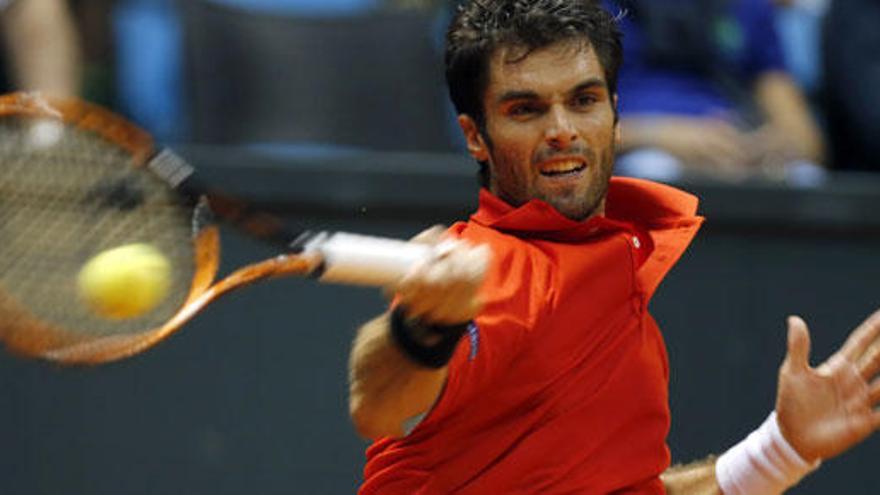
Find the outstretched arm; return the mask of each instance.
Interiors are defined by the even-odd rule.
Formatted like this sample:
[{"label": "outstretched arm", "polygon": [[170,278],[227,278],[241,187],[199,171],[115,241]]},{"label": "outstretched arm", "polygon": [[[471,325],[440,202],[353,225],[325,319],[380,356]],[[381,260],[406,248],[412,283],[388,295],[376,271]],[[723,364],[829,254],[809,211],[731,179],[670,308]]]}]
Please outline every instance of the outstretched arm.
[{"label": "outstretched arm", "polygon": [[408,359],[394,343],[390,334],[390,315],[386,313],[361,326],[354,341],[349,364],[349,411],[357,432],[365,438],[375,439],[385,436],[398,437],[404,435],[407,421],[416,418],[431,407],[442,390],[447,374],[447,367],[432,369],[421,366]]},{"label": "outstretched arm", "polygon": [[[446,242],[449,247],[433,259],[416,268],[394,289],[397,305],[395,312],[385,313],[361,327],[354,341],[349,364],[349,411],[356,428],[362,436],[373,439],[386,436],[398,437],[406,434],[407,426],[432,407],[442,391],[448,373],[446,364],[464,325],[474,318],[479,308],[477,292],[482,282],[488,260],[488,248],[474,247],[460,241],[441,241],[442,228],[424,231],[413,242]],[[420,349],[429,349],[421,358],[412,356]],[[408,352],[401,343],[405,338],[410,343]]]},{"label": "outstretched arm", "polygon": [[810,337],[806,323],[800,317],[790,317],[788,321],[788,352],[780,370],[775,414],[768,419],[761,428],[726,453],[717,461],[713,458],[685,466],[671,468],[661,476],[670,495],[769,495],[781,493],[797,482],[823,460],[839,455],[868,437],[880,426],[880,412],[874,410],[880,400],[880,311],[877,311],[853,331],[841,349],[815,369],[809,365]]}]

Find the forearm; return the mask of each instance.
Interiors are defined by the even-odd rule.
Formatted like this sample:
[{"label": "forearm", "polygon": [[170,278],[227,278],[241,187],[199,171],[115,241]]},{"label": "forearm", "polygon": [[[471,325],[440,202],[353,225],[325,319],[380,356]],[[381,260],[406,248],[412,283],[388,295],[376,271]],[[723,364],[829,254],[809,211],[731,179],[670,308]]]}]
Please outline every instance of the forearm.
[{"label": "forearm", "polygon": [[662,116],[653,116],[646,115],[627,117],[621,120],[621,141],[619,151],[623,153],[639,149],[659,149],[675,157],[685,166],[720,170],[742,166],[748,159],[746,152],[745,135],[730,123],[719,118],[674,115]]},{"label": "forearm", "polygon": [[72,96],[78,94],[80,83],[81,56],[78,36],[70,16],[66,2],[55,0],[25,0],[14,2],[2,16],[2,29],[13,73],[14,82],[18,88],[26,90],[39,90],[63,96]]},{"label": "forearm", "polygon": [[621,127],[621,139],[617,150],[622,153],[642,148],[663,148],[664,146],[659,130],[672,122],[675,118],[667,117],[641,117],[636,116],[622,118],[620,123]]},{"label": "forearm", "polygon": [[789,76],[780,72],[773,72],[763,76],[757,81],[755,90],[756,100],[766,115],[769,123],[783,137],[787,153],[793,158],[804,159],[817,163],[823,163],[825,158],[825,144],[823,136],[816,123],[805,97]]},{"label": "forearm", "polygon": [[404,433],[404,422],[429,410],[443,389],[448,372],[446,367],[431,369],[416,364],[402,353],[390,335],[390,314],[386,313],[360,327],[354,342],[349,363],[349,408],[352,419],[360,435],[373,439],[385,436],[401,437]]},{"label": "forearm", "polygon": [[661,477],[668,495],[722,495],[721,489],[719,488],[715,472],[716,457],[712,456],[704,460],[684,465],[672,466],[663,473]]}]

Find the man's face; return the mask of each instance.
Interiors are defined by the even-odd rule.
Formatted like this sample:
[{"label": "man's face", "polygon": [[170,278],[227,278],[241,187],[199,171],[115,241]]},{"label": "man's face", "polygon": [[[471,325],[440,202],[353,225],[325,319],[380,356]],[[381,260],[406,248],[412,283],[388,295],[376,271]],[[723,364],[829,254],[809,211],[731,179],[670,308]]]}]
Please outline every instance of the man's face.
[{"label": "man's face", "polygon": [[579,220],[604,212],[605,197],[613,165],[614,149],[619,134],[614,111],[615,99],[608,91],[603,68],[589,43],[569,41],[557,43],[533,52],[523,59],[515,48],[499,48],[490,59],[488,87],[484,95],[486,125],[484,137],[471,117],[464,114],[458,118],[466,137],[470,153],[479,161],[488,161],[490,170],[489,190],[513,206],[518,206],[532,199],[539,199],[547,202],[568,218]]}]

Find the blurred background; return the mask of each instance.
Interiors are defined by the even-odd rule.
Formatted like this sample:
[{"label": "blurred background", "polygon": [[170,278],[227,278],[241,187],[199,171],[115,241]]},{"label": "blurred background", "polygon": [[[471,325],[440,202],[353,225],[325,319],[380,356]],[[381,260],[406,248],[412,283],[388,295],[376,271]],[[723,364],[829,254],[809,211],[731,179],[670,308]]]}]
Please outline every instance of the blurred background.
[{"label": "blurred background", "polygon": [[[619,87],[624,138],[617,173],[666,181],[698,194],[708,221],[694,245],[666,281],[651,306],[665,333],[672,366],[673,427],[669,440],[676,463],[722,451],[757,426],[773,406],[776,370],[784,353],[784,316],[801,313],[813,327],[815,361],[825,358],[880,301],[880,213],[880,29],[880,5],[874,0],[605,0],[621,18],[626,56]],[[121,112],[182,153],[212,179],[299,224],[408,238],[430,224],[464,218],[476,206],[476,167],[465,155],[443,81],[443,34],[456,2],[432,0],[0,0],[0,90],[37,89],[82,97]],[[355,326],[384,308],[379,291],[325,286],[302,280],[277,280],[230,295],[156,349],[126,361],[101,367],[65,369],[0,353],[0,494],[18,494],[353,493],[359,482],[365,446],[346,419],[346,360]],[[842,458],[828,462],[791,494],[878,493],[880,482],[873,472],[880,450],[880,439],[874,437]],[[273,254],[269,248],[226,231],[225,267]]]}]

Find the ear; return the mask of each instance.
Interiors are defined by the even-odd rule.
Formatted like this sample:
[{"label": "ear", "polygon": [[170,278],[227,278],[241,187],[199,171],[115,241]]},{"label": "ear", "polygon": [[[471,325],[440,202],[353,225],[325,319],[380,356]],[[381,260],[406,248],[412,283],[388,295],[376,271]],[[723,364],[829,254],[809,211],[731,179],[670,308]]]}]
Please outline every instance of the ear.
[{"label": "ear", "polygon": [[474,159],[481,163],[489,160],[489,149],[475,121],[468,114],[462,114],[458,116],[458,122],[461,128],[466,141],[468,151]]}]

